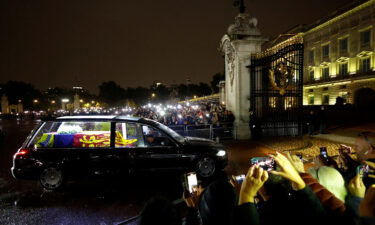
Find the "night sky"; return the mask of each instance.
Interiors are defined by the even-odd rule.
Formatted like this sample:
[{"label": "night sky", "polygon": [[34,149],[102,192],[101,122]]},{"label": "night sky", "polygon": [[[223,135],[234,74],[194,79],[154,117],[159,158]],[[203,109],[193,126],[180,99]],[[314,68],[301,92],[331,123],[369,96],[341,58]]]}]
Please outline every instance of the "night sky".
[{"label": "night sky", "polygon": [[[102,81],[114,80],[123,87],[149,86],[154,80],[161,80],[167,84],[185,82],[188,76],[193,83],[210,81],[213,74],[223,71],[224,61],[217,51],[220,40],[238,12],[232,5],[232,0],[67,0],[63,1],[47,0],[0,0],[0,84],[10,80],[18,80],[29,82],[42,89],[55,86],[69,87],[79,85],[97,93],[97,87]],[[258,18],[260,31],[267,37],[273,37],[284,32],[295,25],[310,23],[341,6],[347,0],[248,0],[247,5],[247,12]]]}]

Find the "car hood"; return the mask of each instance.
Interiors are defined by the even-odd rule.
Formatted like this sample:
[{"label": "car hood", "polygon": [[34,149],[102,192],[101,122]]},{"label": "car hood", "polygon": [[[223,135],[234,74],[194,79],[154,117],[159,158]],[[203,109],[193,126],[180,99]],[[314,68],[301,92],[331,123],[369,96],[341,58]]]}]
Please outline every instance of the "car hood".
[{"label": "car hood", "polygon": [[224,147],[223,145],[213,141],[209,139],[204,138],[192,137],[185,137],[185,145],[192,146],[207,146],[215,148],[220,148],[224,149]]}]

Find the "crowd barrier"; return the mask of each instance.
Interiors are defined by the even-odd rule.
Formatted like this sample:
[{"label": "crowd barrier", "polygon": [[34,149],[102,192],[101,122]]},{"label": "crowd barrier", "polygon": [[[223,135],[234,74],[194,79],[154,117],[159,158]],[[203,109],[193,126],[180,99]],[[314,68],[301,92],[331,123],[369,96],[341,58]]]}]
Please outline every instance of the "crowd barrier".
[{"label": "crowd barrier", "polygon": [[178,133],[183,136],[198,137],[205,138],[213,140],[227,140],[236,139],[236,130],[233,124],[222,124],[218,125],[208,124],[201,124],[197,125],[172,125],[168,127],[172,129]]}]

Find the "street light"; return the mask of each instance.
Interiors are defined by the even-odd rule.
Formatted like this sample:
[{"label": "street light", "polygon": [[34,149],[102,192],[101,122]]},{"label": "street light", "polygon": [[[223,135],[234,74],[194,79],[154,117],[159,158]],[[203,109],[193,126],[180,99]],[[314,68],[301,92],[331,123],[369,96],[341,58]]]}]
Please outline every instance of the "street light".
[{"label": "street light", "polygon": [[154,93],[153,92],[151,96],[154,97],[157,95]]},{"label": "street light", "polygon": [[53,100],[52,99],[51,104],[55,104],[56,102],[57,101]]},{"label": "street light", "polygon": [[69,101],[69,99],[65,99],[67,98],[60,100],[64,103],[68,103]]},{"label": "street light", "polygon": [[35,103],[37,103],[40,102],[36,99],[35,98],[33,102]]}]

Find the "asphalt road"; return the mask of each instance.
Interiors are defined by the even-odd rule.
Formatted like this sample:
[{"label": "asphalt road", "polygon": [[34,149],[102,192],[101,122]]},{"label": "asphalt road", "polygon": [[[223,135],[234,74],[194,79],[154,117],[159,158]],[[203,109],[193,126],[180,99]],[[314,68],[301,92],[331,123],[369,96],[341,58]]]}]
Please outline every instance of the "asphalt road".
[{"label": "asphalt road", "polygon": [[[0,145],[0,225],[6,224],[25,225],[32,224],[45,225],[88,224],[118,224],[139,214],[145,202],[153,196],[164,196],[172,201],[181,198],[182,194],[181,178],[179,174],[158,174],[140,175],[115,179],[90,179],[68,183],[62,191],[56,192],[43,192],[36,181],[25,181],[15,180],[11,175],[10,171],[13,155],[26,138],[38,121],[28,120],[17,120],[0,120],[0,127],[5,133],[5,140]],[[226,144],[231,148],[228,155],[230,162],[226,170],[231,174],[239,174],[247,171],[249,158],[262,155],[271,150],[251,142],[231,142]],[[184,204],[178,204],[180,211],[184,211]]]}]

